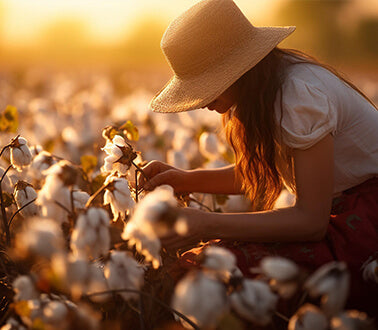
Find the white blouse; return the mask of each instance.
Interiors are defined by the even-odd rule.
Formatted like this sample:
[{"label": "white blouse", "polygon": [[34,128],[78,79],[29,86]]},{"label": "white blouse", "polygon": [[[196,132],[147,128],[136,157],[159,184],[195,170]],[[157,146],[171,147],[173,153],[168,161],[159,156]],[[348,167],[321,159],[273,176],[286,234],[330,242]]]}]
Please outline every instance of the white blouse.
[{"label": "white blouse", "polygon": [[[283,141],[289,148],[308,149],[330,133],[334,138],[334,193],[338,193],[361,183],[372,177],[378,176],[378,111],[364,98],[356,91],[347,85],[336,76],[324,68],[313,64],[303,63],[292,65],[288,70],[288,74],[282,88],[282,118],[281,125],[283,129]],[[277,122],[280,123],[281,118],[280,97],[280,92],[275,101],[275,107]]]}]

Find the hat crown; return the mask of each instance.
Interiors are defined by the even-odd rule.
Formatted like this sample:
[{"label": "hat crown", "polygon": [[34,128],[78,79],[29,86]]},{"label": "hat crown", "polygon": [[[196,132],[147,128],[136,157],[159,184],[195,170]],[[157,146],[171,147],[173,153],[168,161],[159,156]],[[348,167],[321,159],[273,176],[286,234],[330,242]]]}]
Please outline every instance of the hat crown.
[{"label": "hat crown", "polygon": [[172,22],[167,29],[161,41],[161,47],[171,67],[177,76],[181,77],[199,74],[213,65],[217,63],[247,38],[252,36],[255,28],[248,20],[232,0],[203,0],[192,7]]}]

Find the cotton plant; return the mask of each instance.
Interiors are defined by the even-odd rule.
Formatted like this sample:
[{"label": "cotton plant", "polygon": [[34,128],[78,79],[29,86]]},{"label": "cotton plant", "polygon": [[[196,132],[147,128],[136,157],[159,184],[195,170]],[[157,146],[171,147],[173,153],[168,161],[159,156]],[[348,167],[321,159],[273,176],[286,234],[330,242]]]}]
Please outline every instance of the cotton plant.
[{"label": "cotton plant", "polygon": [[71,236],[70,246],[75,256],[85,256],[89,258],[97,258],[108,253],[110,245],[109,221],[110,221],[108,213],[104,209],[98,208],[90,208],[84,213],[79,215],[74,229]]},{"label": "cotton plant", "polygon": [[113,215],[113,222],[117,221],[118,219],[125,220],[126,216],[128,215],[135,205],[135,203],[131,195],[128,182],[125,178],[120,178],[112,176],[108,176],[104,184],[106,186],[103,201],[104,205],[110,205],[111,210]]},{"label": "cotton plant", "polygon": [[121,290],[126,289],[126,290],[117,293],[126,301],[132,299],[139,299],[139,294],[134,292],[127,292],[128,289],[135,290],[140,290],[143,284],[144,280],[144,268],[130,255],[123,251],[111,251],[109,259],[106,264],[104,269],[104,273],[109,289],[114,290]]},{"label": "cotton plant", "polygon": [[37,193],[31,185],[24,181],[19,180],[15,186],[14,191],[14,198],[19,209],[23,208],[20,212],[23,217],[26,218],[30,217],[37,216],[39,212],[38,206],[34,202],[37,198]]}]

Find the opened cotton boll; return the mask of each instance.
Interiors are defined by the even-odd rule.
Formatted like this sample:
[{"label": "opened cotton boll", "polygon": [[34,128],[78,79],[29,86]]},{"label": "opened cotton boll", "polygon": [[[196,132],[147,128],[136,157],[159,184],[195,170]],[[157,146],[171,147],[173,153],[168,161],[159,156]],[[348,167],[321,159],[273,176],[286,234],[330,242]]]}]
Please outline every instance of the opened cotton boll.
[{"label": "opened cotton boll", "polygon": [[[201,328],[211,327],[216,327],[220,319],[228,310],[228,303],[226,289],[224,285],[206,273],[200,272],[194,272],[187,275],[176,285],[172,302],[172,307],[186,316]],[[181,319],[180,318],[181,323],[187,328],[192,328],[188,323]]]},{"label": "opened cotton boll", "polygon": [[29,148],[27,144],[27,140],[22,137],[18,137],[13,140],[12,141],[10,147],[10,160],[12,165],[20,172],[22,171],[24,167],[29,166],[32,160],[32,155]]},{"label": "opened cotton boll", "polygon": [[[32,217],[38,215],[39,210],[37,205],[33,202],[37,199],[37,193],[30,184],[24,181],[18,181],[15,186],[14,195],[18,209],[24,207],[20,212],[23,217]],[[29,203],[25,208],[24,206]]]},{"label": "opened cotton boll", "polygon": [[297,312],[290,318],[288,326],[288,330],[325,330],[329,329],[329,323],[327,318],[325,314],[317,307],[313,305],[309,304],[305,304],[299,308]]},{"label": "opened cotton boll", "polygon": [[305,282],[304,286],[312,297],[321,297],[321,308],[327,316],[334,316],[341,312],[345,305],[349,292],[350,276],[345,262],[330,262],[317,269]]},{"label": "opened cotton boll", "polygon": [[93,258],[97,258],[108,253],[110,247],[109,216],[105,210],[98,208],[89,208],[86,213],[80,215],[77,220],[74,231],[72,232],[70,246],[75,256],[85,256]]},{"label": "opened cotton boll", "polygon": [[[104,273],[109,289],[114,290],[127,289],[134,290],[140,290],[143,284],[144,280],[144,270],[142,266],[135,260],[129,255],[125,252],[121,251],[111,251],[110,257],[109,261],[105,265]],[[125,290],[125,292],[121,292],[117,293],[125,300],[134,299],[139,299],[139,294],[134,292],[128,292]]]},{"label": "opened cotton boll", "polygon": [[214,160],[218,158],[224,151],[224,146],[222,149],[222,146],[219,141],[217,136],[214,133],[204,132],[200,135],[199,140],[199,150],[204,157],[210,160]]},{"label": "opened cotton boll", "polygon": [[260,326],[266,326],[271,323],[274,311],[278,301],[278,297],[271,290],[268,284],[264,282],[255,280],[246,280],[242,280],[242,284],[229,296],[231,307],[235,312],[243,318]]}]

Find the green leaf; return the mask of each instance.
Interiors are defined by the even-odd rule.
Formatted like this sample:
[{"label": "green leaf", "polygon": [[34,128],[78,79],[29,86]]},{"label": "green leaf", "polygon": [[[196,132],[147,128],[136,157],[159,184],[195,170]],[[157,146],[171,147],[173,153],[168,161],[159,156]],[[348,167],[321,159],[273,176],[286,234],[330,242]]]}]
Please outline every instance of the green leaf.
[{"label": "green leaf", "polygon": [[9,105],[8,105],[5,110],[1,113],[0,120],[0,131],[16,133],[19,125],[18,114],[17,108],[15,106]]},{"label": "green leaf", "polygon": [[123,124],[120,128],[120,130],[126,131],[126,136],[129,140],[134,141],[138,141],[139,139],[139,133],[137,128],[129,119],[127,122]]},{"label": "green leaf", "polygon": [[81,165],[83,169],[84,172],[88,175],[94,170],[97,165],[98,161],[97,162],[97,157],[92,155],[85,155],[80,158]]}]

